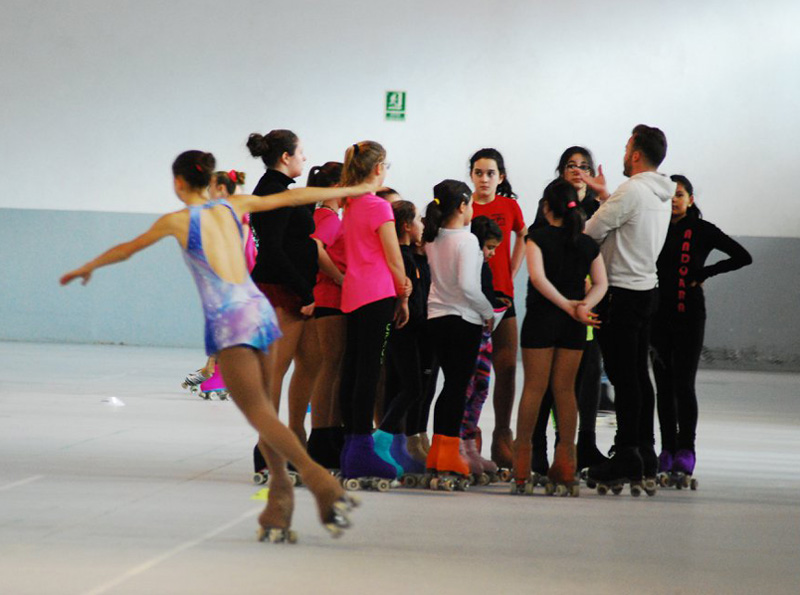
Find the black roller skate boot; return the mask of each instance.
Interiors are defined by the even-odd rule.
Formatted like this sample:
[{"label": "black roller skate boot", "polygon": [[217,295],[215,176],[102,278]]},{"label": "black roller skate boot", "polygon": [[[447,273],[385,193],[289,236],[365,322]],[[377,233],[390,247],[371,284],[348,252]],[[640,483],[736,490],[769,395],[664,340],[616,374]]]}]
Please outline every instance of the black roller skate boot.
[{"label": "black roller skate boot", "polygon": [[597,490],[598,494],[604,495],[610,490],[615,495],[621,494],[625,484],[629,484],[631,495],[638,497],[644,491],[643,480],[643,462],[637,447],[621,447],[617,446],[613,457],[608,462],[588,468],[586,480],[587,487]]}]

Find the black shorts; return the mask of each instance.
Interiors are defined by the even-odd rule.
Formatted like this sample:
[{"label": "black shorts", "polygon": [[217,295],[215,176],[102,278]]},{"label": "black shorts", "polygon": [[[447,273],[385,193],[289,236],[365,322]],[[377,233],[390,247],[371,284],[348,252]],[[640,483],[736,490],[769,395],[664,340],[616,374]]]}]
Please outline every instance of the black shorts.
[{"label": "black shorts", "polygon": [[314,312],[314,318],[316,319],[333,316],[340,316],[344,314],[340,309],[327,307],[315,307]]},{"label": "black shorts", "polygon": [[504,313],[502,320],[510,319],[516,317],[516,313],[515,309],[514,300],[511,296],[508,296],[500,292],[495,292],[495,295],[499,298],[505,298],[509,300],[511,304],[508,308]]},{"label": "black shorts", "polygon": [[575,320],[565,312],[559,309],[546,307],[529,309],[524,319],[521,331],[521,348],[556,348],[582,350],[585,348],[587,333],[585,325]]}]

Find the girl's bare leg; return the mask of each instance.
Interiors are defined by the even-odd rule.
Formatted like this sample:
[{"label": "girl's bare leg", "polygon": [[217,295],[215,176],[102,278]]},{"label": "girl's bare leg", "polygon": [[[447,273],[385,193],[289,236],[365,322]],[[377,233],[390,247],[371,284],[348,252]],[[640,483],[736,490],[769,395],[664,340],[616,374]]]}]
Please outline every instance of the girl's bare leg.
[{"label": "girl's bare leg", "polygon": [[577,403],[575,393],[575,381],[582,355],[582,350],[562,349],[556,349],[553,356],[552,371],[550,375],[550,384],[553,392],[559,432],[559,441],[568,444],[575,444],[577,421]]},{"label": "girl's bare leg", "polygon": [[312,393],[312,428],[337,427],[341,425],[341,414],[338,404],[338,397],[342,360],[344,353],[346,334],[346,318],[342,316],[328,316],[314,320],[321,352],[320,365]]},{"label": "girl's bare leg", "polygon": [[527,479],[530,475],[532,451],[531,439],[543,396],[547,388],[553,357],[553,348],[546,349],[523,349],[522,357],[524,372],[524,384],[519,406],[517,420],[516,438],[514,442],[514,473],[517,480]]},{"label": "girl's bare leg", "polygon": [[247,347],[230,347],[218,353],[218,360],[233,400],[260,436],[259,442],[269,466],[270,476],[270,491],[269,502],[260,520],[278,523],[289,523],[293,506],[291,482],[286,471],[285,460],[292,463],[315,498],[322,523],[332,530],[331,525],[346,526],[341,516],[346,512],[339,503],[346,495],[336,479],[310,458],[296,436],[279,420],[274,407],[268,397],[265,383],[269,362],[264,354]]},{"label": "girl's bare leg", "polygon": [[308,407],[319,370],[321,354],[315,321],[307,320],[302,323],[302,327],[294,356],[294,368],[289,387],[289,428],[300,438],[301,443],[306,444],[305,420]]},{"label": "girl's bare leg", "polygon": [[269,376],[267,383],[269,397],[276,412],[280,412],[280,402],[284,377],[294,357],[303,328],[304,319],[278,306],[275,310],[282,336],[271,345],[269,351]]},{"label": "girl's bare leg", "polygon": [[503,319],[492,334],[493,347],[492,364],[495,375],[495,384],[493,396],[493,404],[495,416],[495,425],[492,443],[492,458],[500,467],[507,467],[510,455],[512,435],[510,427],[515,395],[515,380],[517,361],[517,347],[518,341],[517,318]]}]

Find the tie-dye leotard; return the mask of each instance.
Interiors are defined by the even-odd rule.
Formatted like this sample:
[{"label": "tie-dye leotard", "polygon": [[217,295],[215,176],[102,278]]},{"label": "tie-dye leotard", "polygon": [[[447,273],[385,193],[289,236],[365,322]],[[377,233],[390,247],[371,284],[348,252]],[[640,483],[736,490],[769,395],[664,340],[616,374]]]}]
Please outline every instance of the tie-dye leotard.
[{"label": "tie-dye leotard", "polygon": [[281,335],[273,308],[248,275],[241,284],[231,283],[220,278],[209,265],[202,244],[200,219],[202,211],[221,204],[230,210],[242,235],[242,227],[230,203],[223,199],[210,202],[202,206],[189,207],[190,223],[184,258],[193,275],[199,291],[205,315],[205,342],[207,355],[212,355],[227,347],[243,345],[266,351],[269,345]]}]

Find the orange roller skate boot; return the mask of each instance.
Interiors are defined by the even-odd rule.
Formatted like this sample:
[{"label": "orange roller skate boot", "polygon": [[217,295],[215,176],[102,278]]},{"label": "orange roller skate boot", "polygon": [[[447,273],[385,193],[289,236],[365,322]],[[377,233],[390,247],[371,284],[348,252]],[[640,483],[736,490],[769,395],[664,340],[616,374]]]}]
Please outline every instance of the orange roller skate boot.
[{"label": "orange roller skate boot", "polygon": [[[468,462],[462,457],[459,447],[461,438],[434,434],[427,467],[435,470],[435,476],[431,480],[429,488],[450,491],[456,490],[465,491],[470,484],[470,470]],[[430,456],[435,453],[435,460]]]},{"label": "orange roller skate boot", "polygon": [[548,495],[569,496],[579,497],[579,482],[576,477],[576,449],[574,444],[564,444],[560,442],[556,446],[553,462],[548,472],[548,480],[545,486],[545,490]]}]

